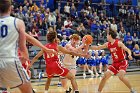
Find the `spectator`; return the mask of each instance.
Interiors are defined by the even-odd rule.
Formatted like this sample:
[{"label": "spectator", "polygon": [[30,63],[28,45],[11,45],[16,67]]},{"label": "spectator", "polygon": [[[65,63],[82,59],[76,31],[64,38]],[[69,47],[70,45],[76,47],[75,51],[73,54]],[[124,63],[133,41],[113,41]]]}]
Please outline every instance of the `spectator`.
[{"label": "spectator", "polygon": [[64,12],[67,16],[68,18],[70,14],[70,7],[68,1],[67,3],[64,7]]},{"label": "spectator", "polygon": [[52,13],[50,13],[48,19],[49,25],[51,26],[55,26],[56,22],[56,18],[54,14]]},{"label": "spectator", "polygon": [[117,26],[115,22],[115,20],[113,20],[111,26],[111,28],[112,30],[117,32]]},{"label": "spectator", "polygon": [[59,30],[60,30],[63,25],[61,18],[60,17],[56,23],[56,29]]},{"label": "spectator", "polygon": [[123,43],[124,39],[125,35],[126,35],[126,30],[125,32],[124,27],[121,27],[120,31],[119,32],[119,38]]},{"label": "spectator", "polygon": [[70,17],[68,18],[64,21],[64,27],[67,29],[71,29],[73,24],[72,25],[71,18]]},{"label": "spectator", "polygon": [[137,44],[135,44],[133,51],[133,55],[136,60],[137,65],[139,66],[140,64],[140,52],[139,45]]},{"label": "spectator", "polygon": [[134,33],[132,37],[132,39],[134,43],[134,44],[138,44],[138,37],[136,33]]},{"label": "spectator", "polygon": [[24,18],[23,10],[22,6],[20,6],[19,10],[20,11],[16,14],[19,19],[23,20]]},{"label": "spectator", "polygon": [[35,30],[34,28],[30,31],[32,32],[29,32],[30,35],[37,39],[38,39],[38,35]]},{"label": "spectator", "polygon": [[34,21],[32,26],[31,29],[35,29],[35,33],[36,31],[38,34],[39,30],[36,24],[38,24]]},{"label": "spectator", "polygon": [[31,10],[36,12],[37,10],[38,12],[39,8],[34,1],[33,7],[32,5]]},{"label": "spectator", "polygon": [[130,32],[128,32],[126,36],[124,38],[124,42],[125,42],[127,47],[131,50],[133,49],[132,42],[132,35],[131,37]]}]

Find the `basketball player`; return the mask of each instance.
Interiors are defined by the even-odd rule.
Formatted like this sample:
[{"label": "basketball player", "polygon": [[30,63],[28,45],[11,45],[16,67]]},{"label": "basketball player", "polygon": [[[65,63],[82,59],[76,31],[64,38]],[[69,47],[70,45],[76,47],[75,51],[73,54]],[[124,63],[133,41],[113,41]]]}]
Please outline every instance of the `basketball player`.
[{"label": "basketball player", "polygon": [[[69,79],[71,82],[72,86],[74,89],[74,93],[79,93],[77,83],[76,83],[74,75],[67,69],[62,66],[61,65],[59,61],[58,56],[51,54],[53,55],[47,55],[49,54],[45,53],[41,50],[33,59],[31,63],[31,67],[35,61],[41,56],[44,54],[42,53],[44,53],[46,64],[46,72],[48,76],[48,79],[45,86],[45,93],[48,93],[49,86],[51,81],[51,78],[56,74],[60,76],[62,76]],[[47,35],[47,39],[49,43],[47,44],[46,45],[47,48],[54,49],[56,51],[61,51],[62,53],[69,54],[77,56],[87,56],[84,54],[78,54],[71,51],[66,50],[66,49],[61,46],[58,46],[57,41],[56,43],[57,33],[54,31],[50,31]]]},{"label": "basketball player", "polygon": [[27,52],[26,43],[25,30],[25,26],[23,21],[10,16],[11,8],[11,4],[10,0],[0,0],[0,31],[1,29],[0,36],[0,86],[4,86],[8,88],[8,87],[13,88],[17,87],[20,89],[22,93],[33,93],[32,90],[31,85],[29,81],[28,74],[24,71],[20,61],[18,57],[17,51],[19,46],[20,51],[21,49],[22,54],[25,59],[29,59],[28,50]]},{"label": "basketball player", "polygon": [[[65,67],[69,69],[71,73],[75,76],[76,74],[76,58],[77,60],[76,56],[70,55],[71,54],[66,54],[65,53],[64,58],[62,61]],[[83,45],[82,45],[78,47],[77,48],[80,38],[80,36],[76,34],[74,34],[70,36],[70,42],[66,44],[65,48],[70,51],[80,52],[80,50],[82,54],[82,51],[81,51],[83,47]],[[70,90],[72,90],[68,88],[67,83],[68,80],[66,78],[62,77],[61,78],[61,82],[63,87],[66,91],[66,93],[70,93]]]},{"label": "basketball player", "polygon": [[125,78],[126,70],[128,66],[128,62],[125,57],[126,57],[125,50],[128,54],[128,57],[131,61],[132,59],[131,52],[122,42],[117,39],[116,40],[117,35],[116,32],[110,29],[110,30],[107,35],[107,40],[109,41],[104,44],[99,46],[91,46],[90,49],[95,50],[100,50],[106,48],[108,48],[111,54],[113,63],[111,63],[113,64],[109,66],[107,71],[105,72],[104,76],[101,81],[99,85],[98,92],[100,93],[102,90],[106,82],[112,75],[113,73],[114,75],[118,74],[119,79],[130,89],[130,93],[137,93],[132,87],[127,79]]}]

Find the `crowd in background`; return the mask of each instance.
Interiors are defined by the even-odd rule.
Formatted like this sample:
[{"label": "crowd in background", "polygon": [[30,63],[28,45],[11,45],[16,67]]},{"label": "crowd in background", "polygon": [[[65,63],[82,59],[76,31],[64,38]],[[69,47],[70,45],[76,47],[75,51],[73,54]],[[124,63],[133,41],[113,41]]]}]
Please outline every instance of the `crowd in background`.
[{"label": "crowd in background", "polygon": [[118,36],[117,38],[124,42],[128,48],[132,50],[133,54],[133,56],[138,56],[138,60],[140,56],[140,55],[136,55],[138,51],[140,52],[139,48],[140,42],[140,10],[138,6],[122,5],[120,3],[120,7],[118,4],[117,10],[117,14],[110,15],[109,16],[108,11],[113,11],[113,9],[112,9],[114,5],[109,5],[109,8],[102,3],[97,4],[95,8],[92,4],[88,2],[84,2],[84,7],[82,7],[79,11],[78,7],[80,2],[81,1],[77,0],[74,2],[65,2],[64,0],[65,4],[63,8],[61,5],[61,2],[55,2],[59,4],[58,5],[54,11],[49,8],[45,2],[44,4],[44,0],[41,0],[40,5],[38,5],[34,2],[31,0],[24,0],[24,3],[20,4],[13,2],[12,12],[11,15],[20,19],[24,20],[26,27],[26,32],[28,33],[37,39],[41,36],[45,36],[47,32],[53,30],[53,28],[56,32],[57,30],[58,36],[62,42],[66,42],[69,38],[70,35],[75,33],[82,37],[87,34],[91,34],[96,42],[96,44],[100,44],[99,39],[103,37],[104,42],[106,42],[106,36],[107,32],[110,28],[117,32]]}]

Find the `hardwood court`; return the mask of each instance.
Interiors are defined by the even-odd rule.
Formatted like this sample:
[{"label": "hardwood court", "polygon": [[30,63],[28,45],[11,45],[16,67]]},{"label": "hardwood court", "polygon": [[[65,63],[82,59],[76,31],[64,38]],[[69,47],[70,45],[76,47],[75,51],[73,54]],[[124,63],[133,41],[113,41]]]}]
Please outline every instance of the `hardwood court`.
[{"label": "hardwood court", "polygon": [[[82,79],[84,78],[77,79],[77,82],[79,87],[80,93],[97,93],[98,86],[101,79],[101,77],[99,78],[90,78]],[[108,81],[106,84],[106,86],[104,88],[102,93],[130,93],[128,88],[119,80],[117,76],[112,76]],[[132,85],[137,91],[137,93],[140,93],[140,74],[129,74],[125,76],[129,79],[129,80]],[[54,80],[54,78],[51,83],[50,90],[49,88],[49,93],[65,93],[62,87],[57,87],[58,80]],[[36,92],[37,93],[44,93],[44,88],[45,80],[47,79],[43,79],[40,83],[37,79],[36,82],[33,82],[32,85]],[[21,93],[16,89],[15,90],[11,90],[12,92],[10,93]]]}]

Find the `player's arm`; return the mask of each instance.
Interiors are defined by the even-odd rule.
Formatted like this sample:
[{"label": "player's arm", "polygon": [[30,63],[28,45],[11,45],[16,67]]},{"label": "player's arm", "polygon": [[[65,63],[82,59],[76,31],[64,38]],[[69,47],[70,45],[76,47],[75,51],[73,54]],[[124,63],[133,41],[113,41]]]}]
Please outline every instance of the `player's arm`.
[{"label": "player's arm", "polygon": [[35,62],[39,59],[38,58],[42,56],[43,54],[43,50],[42,50],[39,52],[38,53],[32,60],[31,63],[28,68],[30,68],[34,63]]},{"label": "player's arm", "polygon": [[82,56],[86,57],[86,54],[82,54],[73,52],[74,51],[69,51],[65,48],[61,46],[58,46],[59,51],[60,51],[65,54],[68,54],[76,56]]},{"label": "player's arm", "polygon": [[25,29],[25,25],[23,21],[18,19],[17,22],[17,28],[19,32],[19,48],[24,58],[25,57],[27,59],[29,59],[29,56],[28,51],[26,46],[26,42]]},{"label": "player's arm", "polygon": [[83,48],[84,48],[84,45],[82,45],[76,48],[71,46],[72,45],[68,44],[64,47],[67,47],[65,48],[73,51],[78,52]]},{"label": "player's arm", "polygon": [[94,46],[90,46],[89,49],[94,50],[99,50],[107,48],[108,42],[106,43],[102,44],[104,45]]},{"label": "player's arm", "polygon": [[132,59],[132,54],[131,50],[126,47],[122,42],[119,42],[118,45],[120,47],[128,53],[128,57],[131,61]]},{"label": "player's arm", "polygon": [[44,49],[42,50],[48,53],[52,53],[56,55],[58,53],[52,49],[50,49],[46,48],[43,44],[36,39],[30,35],[26,33],[25,36],[26,34],[26,40],[36,46],[41,47],[39,48]]}]

